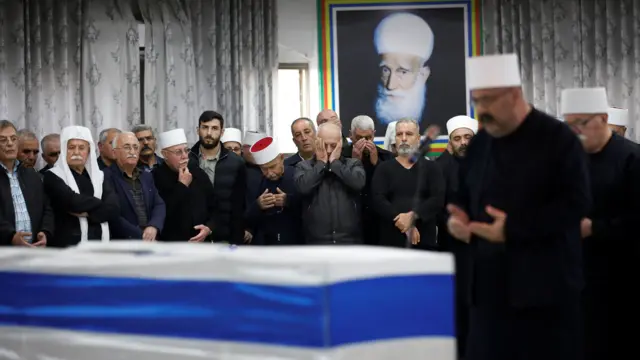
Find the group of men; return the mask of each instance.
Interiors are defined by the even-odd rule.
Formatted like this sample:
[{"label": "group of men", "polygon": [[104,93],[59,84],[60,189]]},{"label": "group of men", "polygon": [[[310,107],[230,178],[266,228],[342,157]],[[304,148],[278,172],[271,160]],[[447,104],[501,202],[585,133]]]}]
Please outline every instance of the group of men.
[{"label": "group of men", "polygon": [[614,320],[638,320],[637,299],[628,285],[633,279],[632,261],[639,255],[634,226],[640,218],[640,148],[610,129],[628,116],[625,110],[610,108],[605,88],[564,89],[561,96],[562,121],[531,106],[523,96],[517,55],[509,54],[468,58],[468,85],[479,122],[467,116],[455,116],[447,122],[448,150],[434,161],[415,156],[422,140],[417,119],[404,118],[390,124],[384,150],[374,144],[375,122],[365,114],[351,119],[349,140],[342,133],[342,122],[334,110],[322,110],[314,122],[307,118],[296,119],[291,126],[292,138],[299,151],[286,159],[273,136],[226,127],[222,114],[206,110],[197,121],[199,141],[190,148],[183,129],[172,129],[156,136],[151,128],[137,125],[131,132],[108,128],[99,134],[97,147],[88,128],[72,125],[42,139],[43,160],[48,164],[38,174],[33,168],[39,150],[37,138],[28,131],[17,131],[12,123],[0,120],[0,201],[0,243],[7,245],[68,247],[89,240],[134,239],[264,245],[337,245],[364,244],[452,252],[456,260],[456,312],[459,355],[468,360],[559,359],[610,359],[616,350],[632,352],[631,331],[611,326]]}]

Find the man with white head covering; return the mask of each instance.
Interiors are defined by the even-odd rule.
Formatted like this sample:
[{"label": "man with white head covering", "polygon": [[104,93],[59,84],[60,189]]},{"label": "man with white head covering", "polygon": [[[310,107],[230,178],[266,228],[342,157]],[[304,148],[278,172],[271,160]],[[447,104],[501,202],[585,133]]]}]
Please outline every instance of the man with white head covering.
[{"label": "man with white head covering", "polygon": [[44,173],[43,179],[46,192],[51,200],[51,205],[54,211],[56,232],[53,241],[48,242],[50,247],[67,247],[91,240],[110,241],[109,222],[117,219],[119,214],[119,201],[109,182],[104,182],[104,175],[98,166],[96,148],[90,130],[81,126],[68,126],[63,129],[61,135],[61,154],[54,167]]},{"label": "man with white head covering", "polygon": [[607,359],[617,351],[636,351],[634,332],[618,326],[618,322],[640,320],[639,299],[628,287],[637,280],[635,271],[630,271],[638,260],[637,227],[640,221],[640,151],[637,144],[612,131],[607,122],[617,116],[626,116],[622,110],[609,108],[605,88],[564,89],[561,95],[561,110],[564,120],[580,137],[588,155],[593,203],[591,210],[581,223],[586,283],[584,294],[585,338],[585,352],[587,359]]},{"label": "man with white head covering", "polygon": [[620,136],[624,137],[625,136],[629,121],[628,110],[626,109],[615,108],[611,107],[608,111],[608,125],[611,130]]},{"label": "man with white head covering", "polygon": [[380,82],[378,86],[378,95],[376,103],[376,117],[381,124],[388,124],[403,118],[412,118],[420,122],[426,103],[427,80],[430,74],[430,69],[426,64],[433,52],[434,40],[433,32],[425,20],[414,14],[406,12],[396,12],[384,18],[378,25],[375,31],[374,38],[375,47],[380,59]]},{"label": "man with white head covering", "polygon": [[222,145],[229,151],[234,153],[239,156],[242,156],[242,149],[243,151],[242,142],[242,133],[240,129],[234,128],[226,128],[221,138]]},{"label": "man with white head covering", "polygon": [[301,228],[301,213],[300,200],[297,194],[293,177],[295,170],[292,166],[284,166],[284,157],[280,152],[277,141],[270,137],[265,137],[255,142],[250,149],[252,157],[260,168],[262,175],[260,183],[251,189],[248,195],[248,205],[245,215],[253,232],[252,245],[292,245],[304,243]]},{"label": "man with white head covering", "polygon": [[165,162],[153,170],[155,185],[166,206],[166,219],[159,239],[163,241],[177,241],[204,242],[211,235],[212,231],[216,231],[216,201],[213,187],[207,174],[193,161],[189,161],[189,149],[185,132],[179,128],[160,133],[158,141]]},{"label": "man with white head covering", "polygon": [[[448,213],[443,205],[442,211],[438,219],[438,244],[441,250],[452,252],[455,258],[456,274],[455,280],[456,284],[456,327],[458,346],[458,354],[463,357],[466,347],[466,338],[468,327],[467,289],[468,285],[467,279],[468,267],[468,244],[456,240],[446,231],[447,225]],[[445,204],[453,200],[458,188],[459,165],[466,154],[469,143],[478,131],[478,121],[466,115],[453,116],[446,124],[449,139],[447,151],[443,152],[435,161],[441,168],[445,182]]]},{"label": "man with white head covering", "polygon": [[396,142],[395,138],[396,132],[395,128],[397,121],[395,121],[388,124],[387,129],[385,134],[385,138],[383,146],[386,150],[391,152],[394,156],[397,155]]},{"label": "man with white head covering", "polygon": [[448,230],[456,239],[471,243],[470,325],[466,358],[470,360],[554,359],[563,360],[580,358],[581,346],[580,296],[583,285],[581,257],[580,221],[588,212],[591,202],[586,160],[580,141],[566,124],[534,108],[525,100],[521,84],[518,56],[513,53],[472,57],[467,60],[467,82],[475,110],[482,127],[470,144],[460,165],[460,182],[456,198],[449,206]]}]

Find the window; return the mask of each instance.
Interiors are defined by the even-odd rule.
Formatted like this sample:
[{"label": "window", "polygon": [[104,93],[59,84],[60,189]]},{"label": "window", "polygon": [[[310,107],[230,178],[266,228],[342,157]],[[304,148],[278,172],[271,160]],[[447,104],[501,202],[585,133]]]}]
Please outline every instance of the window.
[{"label": "window", "polygon": [[308,64],[280,64],[278,72],[278,117],[274,131],[280,142],[282,148],[281,151],[285,153],[293,153],[297,152],[295,145],[291,140],[290,126],[293,120],[304,116],[308,116],[309,107],[308,84]]}]

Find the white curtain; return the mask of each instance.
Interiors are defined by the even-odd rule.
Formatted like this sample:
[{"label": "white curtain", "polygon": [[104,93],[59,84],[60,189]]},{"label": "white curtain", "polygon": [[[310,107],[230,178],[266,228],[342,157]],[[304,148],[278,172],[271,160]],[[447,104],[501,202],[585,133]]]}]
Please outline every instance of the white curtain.
[{"label": "white curtain", "polygon": [[225,127],[238,127],[244,131],[253,130],[271,133],[273,128],[274,78],[277,71],[277,21],[275,0],[194,0],[190,1],[138,0],[146,27],[145,50],[145,73],[144,78],[145,122],[162,131],[179,127],[184,128],[190,141],[195,141],[198,116],[205,110],[215,110],[222,114],[226,120]]},{"label": "white curtain", "polygon": [[0,118],[11,120],[19,128],[28,128],[40,136],[50,133],[59,133],[62,127],[73,124],[89,127],[95,135],[99,130],[109,127],[127,128],[130,124],[140,122],[140,75],[137,25],[128,0],[21,0],[0,2]]},{"label": "white curtain", "polygon": [[525,92],[528,98],[535,106],[557,116],[559,109],[560,93],[563,88],[602,86],[607,88],[610,105],[628,109],[631,123],[626,136],[636,141],[640,140],[640,60],[640,0],[483,0],[484,53],[515,52],[519,54]]}]

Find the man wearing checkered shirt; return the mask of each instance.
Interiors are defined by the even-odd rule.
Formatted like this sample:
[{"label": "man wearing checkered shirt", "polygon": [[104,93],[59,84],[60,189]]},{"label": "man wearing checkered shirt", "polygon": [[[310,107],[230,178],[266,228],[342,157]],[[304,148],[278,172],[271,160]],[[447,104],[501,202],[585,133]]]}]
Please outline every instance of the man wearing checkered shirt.
[{"label": "man wearing checkered shirt", "polygon": [[33,247],[46,247],[47,239],[53,235],[54,222],[53,213],[43,189],[41,177],[33,168],[23,167],[17,159],[18,149],[18,139],[15,126],[7,120],[0,120],[0,245],[7,245]]}]

